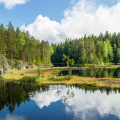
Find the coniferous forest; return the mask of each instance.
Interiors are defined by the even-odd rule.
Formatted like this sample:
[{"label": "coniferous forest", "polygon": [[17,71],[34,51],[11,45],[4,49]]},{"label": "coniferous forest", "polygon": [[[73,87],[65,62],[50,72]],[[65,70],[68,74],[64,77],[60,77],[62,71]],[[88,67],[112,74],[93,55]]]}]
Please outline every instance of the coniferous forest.
[{"label": "coniferous forest", "polygon": [[8,59],[12,59],[21,60],[25,62],[33,63],[37,64],[42,62],[48,64],[50,63],[50,58],[53,53],[52,45],[51,47],[48,42],[43,40],[41,42],[29,34],[29,31],[23,32],[22,33],[18,27],[15,31],[11,23],[12,22],[9,22],[7,30],[2,23],[0,26],[0,50],[1,54],[2,54]]},{"label": "coniferous forest", "polygon": [[109,33],[107,30],[106,33],[100,33],[99,36],[94,36],[94,34],[93,34],[89,36],[84,35],[84,37],[78,38],[72,40],[70,39],[66,39],[65,42],[61,42],[60,44],[51,44],[50,46],[49,42],[44,40],[40,41],[36,39],[32,36],[30,35],[29,31],[23,32],[18,28],[15,30],[13,25],[9,22],[7,27],[6,29],[2,23],[0,26],[0,53],[4,55],[7,59],[11,59],[22,60],[22,61],[36,64],[42,63],[46,64],[50,64],[51,63],[55,65],[57,63],[66,63],[66,62],[62,60],[64,54],[75,61],[75,64],[96,64],[111,63],[118,64],[120,61],[120,33]]},{"label": "coniferous forest", "polygon": [[54,50],[54,54],[51,57],[52,64],[53,63],[61,63],[65,62],[61,59],[63,55],[64,54],[75,61],[75,64],[85,64],[83,63],[90,64],[98,64],[111,63],[118,64],[120,61],[120,33],[112,33],[112,34],[107,31],[106,32],[105,34],[100,33],[100,35],[98,37],[93,35],[93,34],[87,37],[84,34],[84,37],[77,39],[72,40],[70,39],[66,39],[65,42],[62,43],[57,45],[56,44],[52,44],[53,50]]}]

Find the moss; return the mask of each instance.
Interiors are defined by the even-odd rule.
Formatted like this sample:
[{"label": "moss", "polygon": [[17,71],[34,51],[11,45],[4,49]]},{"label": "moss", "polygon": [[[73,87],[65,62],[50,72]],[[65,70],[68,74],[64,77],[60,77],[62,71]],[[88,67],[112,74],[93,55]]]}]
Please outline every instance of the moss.
[{"label": "moss", "polygon": [[13,60],[7,59],[8,64],[13,68],[15,67],[15,62]]},{"label": "moss", "polygon": [[19,61],[15,59],[14,60],[17,66],[18,64],[19,66]]},{"label": "moss", "polygon": [[0,65],[3,66],[4,64],[4,57],[1,53],[0,55]]}]

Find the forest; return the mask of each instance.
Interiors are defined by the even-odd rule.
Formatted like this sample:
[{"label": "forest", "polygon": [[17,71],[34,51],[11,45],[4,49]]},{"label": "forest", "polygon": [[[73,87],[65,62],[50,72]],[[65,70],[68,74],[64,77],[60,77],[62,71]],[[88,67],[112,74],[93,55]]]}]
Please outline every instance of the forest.
[{"label": "forest", "polygon": [[56,44],[52,44],[52,45],[54,52],[51,58],[52,63],[66,63],[61,59],[63,56],[64,53],[67,56],[69,56],[69,58],[74,60],[76,65],[79,66],[79,64],[85,65],[84,64],[84,63],[89,64],[100,64],[109,63],[118,64],[120,61],[120,33],[118,33],[116,34],[115,32],[112,34],[107,31],[106,32],[105,34],[101,33],[100,34],[98,37],[93,35],[93,34],[87,37],[86,34],[82,37],[78,39],[77,38],[72,40],[70,39],[66,39],[65,42],[62,43],[57,45]]},{"label": "forest", "polygon": [[11,59],[21,60],[25,62],[27,62],[31,64],[40,64],[42,62],[46,64],[50,64],[50,58],[53,53],[53,50],[51,45],[49,45],[48,41],[46,41],[42,40],[41,42],[30,35],[29,31],[23,32],[17,27],[16,31],[15,29],[14,31],[14,26],[13,26],[10,21],[7,27],[9,27],[6,29],[2,23],[0,26],[0,53],[4,55],[7,59]]},{"label": "forest", "polygon": [[21,31],[18,27],[15,31],[14,27],[11,22],[9,22],[7,28],[2,24],[0,26],[0,53],[4,55],[7,59],[11,59],[21,60],[28,63],[37,65],[41,63],[46,64],[55,64],[53,65],[60,63],[64,65],[62,66],[66,65],[66,62],[62,60],[64,54],[69,57],[69,58],[74,60],[75,64],[76,65],[83,64],[81,65],[88,64],[100,64],[109,63],[118,64],[120,61],[120,33],[110,33],[107,31],[104,33],[106,34],[100,33],[99,36],[94,36],[93,34],[89,36],[84,35],[84,37],[73,39],[70,38],[65,40],[65,42],[57,43],[59,44],[53,43],[50,45],[48,41],[43,40],[41,41],[30,35],[29,31]]}]

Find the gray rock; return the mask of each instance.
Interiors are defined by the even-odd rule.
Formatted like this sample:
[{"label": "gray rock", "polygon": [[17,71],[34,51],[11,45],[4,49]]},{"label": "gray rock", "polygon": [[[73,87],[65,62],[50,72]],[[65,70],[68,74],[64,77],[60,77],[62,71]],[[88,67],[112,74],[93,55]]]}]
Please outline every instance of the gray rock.
[{"label": "gray rock", "polygon": [[17,66],[19,69],[26,69],[26,66],[28,66],[28,64],[21,61],[21,60],[17,61],[19,62]]},{"label": "gray rock", "polygon": [[4,72],[5,71],[11,69],[12,69],[10,65],[8,63],[5,57],[1,54],[0,55],[0,65],[2,66],[1,69],[1,71],[3,67],[3,74]]},{"label": "gray rock", "polygon": [[3,66],[0,66],[0,75],[4,74],[3,73]]},{"label": "gray rock", "polygon": [[37,66],[35,65],[29,65],[28,69],[29,68],[37,68]]}]

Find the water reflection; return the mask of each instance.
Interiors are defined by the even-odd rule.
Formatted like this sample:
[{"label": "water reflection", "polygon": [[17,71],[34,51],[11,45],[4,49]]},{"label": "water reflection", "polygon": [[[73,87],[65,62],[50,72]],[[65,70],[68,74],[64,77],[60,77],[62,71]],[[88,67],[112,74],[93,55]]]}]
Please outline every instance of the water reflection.
[{"label": "water reflection", "polygon": [[[7,83],[3,82],[0,85],[0,120],[15,120],[13,119],[20,120],[31,120],[36,118],[33,118],[37,116],[37,119],[48,119],[43,115],[46,115],[50,117],[50,119],[53,119],[53,115],[55,119],[79,119],[83,120],[104,119],[120,119],[120,103],[119,105],[120,97],[120,89],[102,88],[94,88],[76,85],[71,86],[59,85],[51,85],[53,86],[46,85],[42,85],[23,83],[17,83],[11,82]],[[55,117],[53,113],[53,111],[57,111],[58,110],[60,111],[56,113],[59,115],[62,113],[63,118],[59,118]],[[59,106],[55,108],[55,106]],[[34,100],[35,104],[33,102]]]},{"label": "water reflection", "polygon": [[[117,69],[113,68],[115,69],[105,68],[99,69],[95,68],[97,69],[93,69],[79,70],[72,70],[72,75],[77,75],[83,77],[89,77],[104,78],[120,78],[120,68],[115,68]],[[64,75],[68,75],[68,71],[62,71],[63,76]]]},{"label": "water reflection", "polygon": [[25,101],[29,102],[30,100],[30,96],[34,97],[34,96],[36,93],[36,91],[40,91],[40,87],[42,90],[43,91],[44,91],[48,90],[49,86],[45,85],[47,86],[43,85],[42,87],[36,84],[31,84],[25,83],[27,84],[23,83],[25,84],[20,83],[10,82],[5,83],[5,80],[4,82],[2,81],[0,85],[0,98],[1,96],[0,103],[0,110],[1,112],[2,108],[3,110],[6,105],[11,114],[14,111],[16,104],[19,108],[20,104],[25,103]]},{"label": "water reflection", "polygon": [[4,117],[6,118],[0,118],[0,120],[26,120],[25,117],[16,115],[11,115],[13,114],[10,115],[8,114]]},{"label": "water reflection", "polygon": [[[51,86],[49,90],[49,91],[44,92],[40,94],[38,93],[32,98],[31,99],[35,101],[37,105],[41,109],[45,106],[49,107],[49,105],[53,102],[55,102],[61,99],[63,104],[64,102],[65,104],[65,110],[68,115],[74,113],[74,118],[77,119],[81,118],[84,119],[88,119],[85,117],[90,117],[94,116],[94,118],[97,117],[96,114],[97,116],[96,112],[98,112],[101,117],[103,117],[107,116],[111,114],[113,114],[119,118],[120,120],[120,106],[119,102],[120,100],[120,96],[118,92],[116,94],[113,92],[112,92],[108,95],[107,96],[106,92],[102,93],[99,91],[95,91],[94,93],[89,91],[85,94],[85,90],[82,90],[78,88],[72,87],[71,89],[70,87],[66,88],[65,86]],[[59,90],[59,95],[58,93]]]}]

